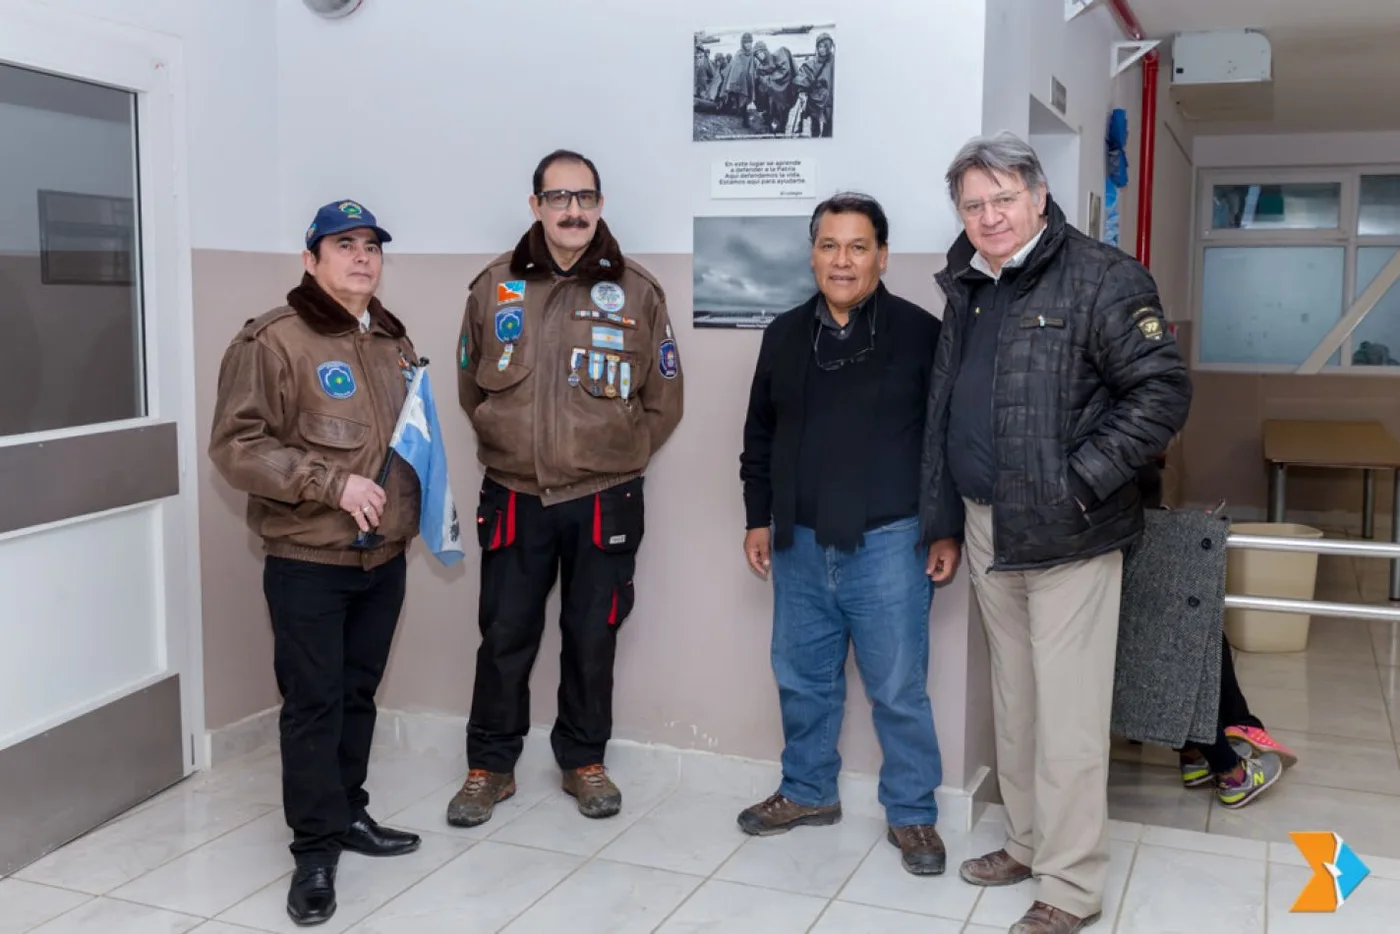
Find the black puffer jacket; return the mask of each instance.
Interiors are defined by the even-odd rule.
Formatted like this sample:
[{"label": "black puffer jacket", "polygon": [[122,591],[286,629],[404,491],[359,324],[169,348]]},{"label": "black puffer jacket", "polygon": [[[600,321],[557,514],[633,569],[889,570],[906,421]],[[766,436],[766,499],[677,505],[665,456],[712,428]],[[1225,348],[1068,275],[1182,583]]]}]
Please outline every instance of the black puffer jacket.
[{"label": "black puffer jacket", "polygon": [[[1047,228],[1015,280],[1016,290],[1000,326],[993,390],[996,481],[993,501],[995,570],[1035,569],[1083,559],[1126,547],[1140,535],[1144,524],[1140,491],[1135,481],[1138,470],[1162,454],[1186,421],[1192,396],[1188,368],[1167,330],[1154,280],[1131,256],[1071,229],[1057,204],[1047,201]],[[964,509],[949,473],[944,442],[953,383],[958,374],[971,290],[973,247],[964,232],[949,251],[947,267],[935,276],[948,301],[934,363],[922,464],[921,531],[925,542],[962,536]]]}]

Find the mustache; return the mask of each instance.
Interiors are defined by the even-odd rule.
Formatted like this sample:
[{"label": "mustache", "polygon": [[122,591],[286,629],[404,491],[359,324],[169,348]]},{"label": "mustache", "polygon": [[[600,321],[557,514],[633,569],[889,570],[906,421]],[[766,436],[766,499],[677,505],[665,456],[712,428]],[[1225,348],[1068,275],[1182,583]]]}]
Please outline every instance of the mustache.
[{"label": "mustache", "polygon": [[566,217],[558,222],[558,227],[566,229],[586,229],[591,225],[587,219],[579,217]]}]

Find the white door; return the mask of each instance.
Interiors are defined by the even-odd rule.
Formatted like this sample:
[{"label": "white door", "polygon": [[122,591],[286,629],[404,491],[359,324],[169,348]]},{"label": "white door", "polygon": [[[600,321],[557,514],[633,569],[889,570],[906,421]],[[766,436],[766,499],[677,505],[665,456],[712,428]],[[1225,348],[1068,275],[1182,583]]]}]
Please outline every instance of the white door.
[{"label": "white door", "polygon": [[184,204],[179,41],[7,0],[0,2],[0,877],[8,874],[186,776],[196,765],[202,722],[196,498],[188,224],[176,208]]}]

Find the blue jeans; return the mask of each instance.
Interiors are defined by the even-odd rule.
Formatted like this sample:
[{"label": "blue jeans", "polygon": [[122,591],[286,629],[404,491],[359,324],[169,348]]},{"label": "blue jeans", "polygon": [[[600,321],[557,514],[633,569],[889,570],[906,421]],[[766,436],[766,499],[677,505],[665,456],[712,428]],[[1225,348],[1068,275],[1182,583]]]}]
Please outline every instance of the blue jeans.
[{"label": "blue jeans", "polygon": [[918,521],[908,518],[866,533],[864,544],[852,553],[817,545],[812,529],[796,527],[792,546],[772,553],[775,605],[771,658],[779,690],[785,743],[780,794],[806,807],[837,804],[841,758],[837,748],[845,704],[845,662],[852,642],[883,754],[878,793],[891,827],[937,823],[935,791],[942,781],[941,759],[927,688],[931,583],[925,573],[926,557],[918,547]]}]

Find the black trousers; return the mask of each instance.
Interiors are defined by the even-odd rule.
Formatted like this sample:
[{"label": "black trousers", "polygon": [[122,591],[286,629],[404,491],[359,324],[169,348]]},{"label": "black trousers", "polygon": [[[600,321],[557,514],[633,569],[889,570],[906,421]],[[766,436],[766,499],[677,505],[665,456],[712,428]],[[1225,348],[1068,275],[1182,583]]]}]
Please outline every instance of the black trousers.
[{"label": "black trousers", "polygon": [[478,652],[473,698],[467,733],[468,768],[510,773],[519,757],[530,725],[529,680],[544,632],[546,601],[558,575],[561,585],[561,676],[558,691],[558,714],[550,740],[558,766],[568,770],[602,762],[612,728],[613,669],[618,629],[633,610],[635,558],[644,532],[643,480],[639,478],[599,493],[547,507],[536,497],[514,492],[488,479],[483,484],[477,518],[482,555],[479,618],[482,642]]},{"label": "black trousers", "polygon": [[280,725],[284,815],[294,837],[290,848],[298,864],[333,864],[340,854],[339,836],[364,813],[370,798],[364,789],[376,716],[375,695],[385,668],[405,593],[406,561],[402,555],[371,571],[270,557],[265,560],[264,587],[273,626],[275,675],[283,698]]},{"label": "black trousers", "polygon": [[1247,702],[1239,686],[1234,670],[1231,649],[1226,637],[1222,632],[1222,655],[1220,685],[1220,699],[1216,739],[1213,745],[1189,744],[1187,748],[1195,749],[1203,755],[1212,771],[1218,774],[1233,770],[1239,764],[1239,757],[1224,734],[1225,728],[1231,726],[1250,726],[1262,728],[1263,723],[1250,713]]}]

